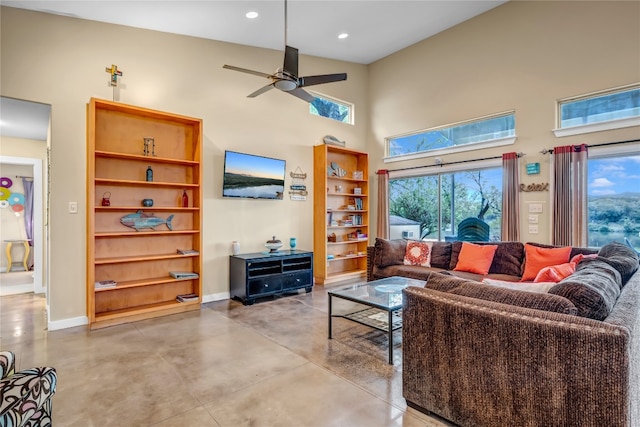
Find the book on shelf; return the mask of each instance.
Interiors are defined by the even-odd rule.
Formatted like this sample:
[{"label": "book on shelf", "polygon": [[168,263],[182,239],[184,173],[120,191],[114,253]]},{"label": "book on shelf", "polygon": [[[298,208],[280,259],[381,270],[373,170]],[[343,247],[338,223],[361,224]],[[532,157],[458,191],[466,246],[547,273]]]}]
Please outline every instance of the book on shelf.
[{"label": "book on shelf", "polygon": [[199,254],[199,251],[192,249],[177,249],[177,253],[184,255],[195,255]]},{"label": "book on shelf", "polygon": [[98,289],[112,288],[116,287],[117,283],[115,280],[103,280],[101,281],[96,281],[95,284],[95,288]]},{"label": "book on shelf", "polygon": [[179,302],[188,302],[197,301],[199,300],[199,296],[197,294],[193,293],[188,293],[190,294],[183,294],[177,295],[176,300]]},{"label": "book on shelf", "polygon": [[199,277],[198,273],[193,272],[181,271],[170,271],[169,273],[173,278],[180,279],[184,279],[197,278]]}]

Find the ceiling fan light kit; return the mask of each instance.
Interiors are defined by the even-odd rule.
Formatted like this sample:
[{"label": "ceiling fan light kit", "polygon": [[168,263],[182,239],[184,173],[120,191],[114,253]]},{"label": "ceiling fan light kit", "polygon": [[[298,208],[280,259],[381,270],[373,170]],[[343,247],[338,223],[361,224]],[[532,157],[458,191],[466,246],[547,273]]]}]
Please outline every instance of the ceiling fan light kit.
[{"label": "ceiling fan light kit", "polygon": [[262,94],[275,87],[275,88],[299,98],[307,102],[313,102],[316,98],[304,89],[304,87],[334,82],[347,80],[347,74],[343,73],[298,77],[298,49],[287,45],[287,0],[284,3],[285,25],[285,53],[283,67],[272,74],[265,73],[225,64],[223,68],[254,75],[272,80],[272,82],[248,95],[248,97],[252,98]]}]

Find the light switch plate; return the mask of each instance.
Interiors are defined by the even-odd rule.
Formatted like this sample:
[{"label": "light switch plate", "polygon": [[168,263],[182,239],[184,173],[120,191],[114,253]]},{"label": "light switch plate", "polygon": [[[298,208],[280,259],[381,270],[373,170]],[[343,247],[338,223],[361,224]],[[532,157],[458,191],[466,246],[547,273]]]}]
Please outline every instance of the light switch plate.
[{"label": "light switch plate", "polygon": [[542,213],[543,211],[542,203],[531,203],[530,205],[529,203],[528,212],[531,213]]},{"label": "light switch plate", "polygon": [[531,224],[538,224],[539,220],[539,215],[533,214],[532,214],[528,216],[528,222]]},{"label": "light switch plate", "polygon": [[538,225],[529,225],[529,234],[538,234],[539,232],[539,230]]},{"label": "light switch plate", "polygon": [[77,202],[69,202],[68,207],[68,212],[72,214],[77,214],[78,212],[78,206]]}]

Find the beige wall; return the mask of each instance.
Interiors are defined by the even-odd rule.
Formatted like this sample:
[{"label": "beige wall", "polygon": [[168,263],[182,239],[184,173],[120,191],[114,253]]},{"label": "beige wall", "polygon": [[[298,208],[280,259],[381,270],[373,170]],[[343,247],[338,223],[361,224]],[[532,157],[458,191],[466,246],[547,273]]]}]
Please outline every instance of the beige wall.
[{"label": "beige wall", "polygon": [[[639,127],[561,138],[556,138],[551,131],[555,126],[555,107],[557,99],[640,82],[640,1],[512,1],[482,15],[372,64],[369,68],[371,105],[369,147],[372,172],[379,168],[396,169],[410,166],[434,164],[434,158],[394,163],[383,163],[385,137],[447,124],[515,109],[517,140],[515,145],[439,157],[445,162],[494,156],[510,151],[523,152],[528,155],[521,159],[522,184],[549,182],[549,157],[538,153],[544,148],[585,142],[591,144],[640,138]],[[550,225],[549,192],[522,193],[521,241],[549,242]],[[529,235],[526,209],[531,201],[542,201],[544,212],[540,217],[540,235]],[[541,175],[526,176],[525,163],[541,163]]]},{"label": "beige wall", "polygon": [[[319,143],[327,133],[347,141],[348,147],[369,150],[372,170],[433,163],[433,159],[390,164],[382,163],[384,137],[508,110],[516,109],[518,141],[511,147],[441,157],[447,161],[498,155],[505,151],[522,151],[528,154],[522,162],[541,162],[541,178],[529,179],[523,173],[523,183],[548,179],[548,156],[538,155],[539,149],[580,142],[594,143],[639,138],[639,129],[635,128],[557,139],[552,135],[556,99],[640,81],[640,2],[527,2],[513,1],[369,66],[301,56],[301,74],[347,72],[349,81],[317,87],[319,91],[356,104],[355,127],[308,115],[306,103],[280,93],[269,93],[252,100],[245,96],[265,83],[258,78],[222,69],[224,63],[270,72],[282,63],[281,52],[87,21],[3,7],[1,13],[1,95],[52,104],[51,165],[51,320],[60,322],[85,316],[85,115],[86,104],[91,96],[113,99],[104,68],[116,63],[124,73],[119,101],[204,119],[204,294],[220,298],[228,292],[228,258],[231,240],[240,240],[243,252],[262,250],[264,241],[274,234],[285,241],[291,236],[298,237],[298,248],[312,248],[312,202],[230,200],[221,198],[222,163],[225,148],[286,159],[288,172],[300,166],[313,180],[311,146]],[[533,238],[525,233],[522,240],[548,241],[548,208],[541,222],[541,234]],[[545,198],[548,207],[548,193],[524,193],[523,202]],[[80,215],[67,214],[68,201],[79,201]]]},{"label": "beige wall", "polygon": [[[350,148],[364,149],[368,122],[365,109],[356,110],[356,125],[352,126],[309,115],[307,104],[297,98],[274,91],[251,100],[245,96],[268,82],[256,77],[222,69],[223,63],[269,72],[281,66],[283,52],[237,45],[2,7],[1,14],[1,95],[52,104],[51,163],[51,222],[50,313],[52,322],[73,322],[86,315],[85,284],[86,104],[91,97],[113,99],[105,67],[115,64],[124,72],[119,100],[125,103],[202,118],[204,123],[204,180],[203,273],[204,294],[219,299],[228,294],[228,257],[233,239],[241,242],[243,252],[263,251],[265,241],[275,235],[285,241],[296,235],[299,249],[312,249],[312,198],[306,201],[223,200],[221,185],[225,149],[285,159],[288,173],[299,167],[309,174],[308,185],[313,181],[312,146],[321,143],[323,135],[330,134],[347,141]],[[305,56],[300,57],[300,74],[348,73],[349,81],[316,87],[318,91],[363,106],[368,105],[366,66]],[[66,212],[69,201],[77,201],[81,210],[77,216]]]}]

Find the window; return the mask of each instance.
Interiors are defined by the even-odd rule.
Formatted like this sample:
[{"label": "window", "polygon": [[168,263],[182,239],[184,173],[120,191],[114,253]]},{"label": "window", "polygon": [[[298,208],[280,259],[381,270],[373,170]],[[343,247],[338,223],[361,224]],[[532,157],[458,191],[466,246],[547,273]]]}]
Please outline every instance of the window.
[{"label": "window", "polygon": [[353,105],[315,93],[311,94],[317,98],[309,104],[309,108],[310,114],[329,118],[344,123],[353,124]]},{"label": "window", "polygon": [[640,249],[640,151],[624,155],[594,156],[588,160],[588,246],[601,247],[613,241],[624,243],[626,238],[633,247]]},{"label": "window", "polygon": [[412,224],[419,223],[420,234],[412,238],[425,240],[448,241],[456,240],[458,223],[469,217],[479,218],[490,226],[490,240],[499,241],[501,236],[502,178],[502,167],[469,171],[459,171],[421,176],[389,179],[390,238],[401,238],[403,231],[409,231]]},{"label": "window", "polygon": [[398,156],[405,156],[409,154],[428,153],[424,155],[435,155],[439,152],[449,152],[462,151],[487,147],[486,143],[493,143],[487,146],[503,145],[515,142],[515,113],[512,112],[483,118],[452,125],[430,129],[416,133],[387,138],[387,156],[390,158]]},{"label": "window", "polygon": [[558,101],[558,128],[554,132],[557,137],[580,134],[640,125],[640,84],[628,87],[577,97],[568,98]]}]

